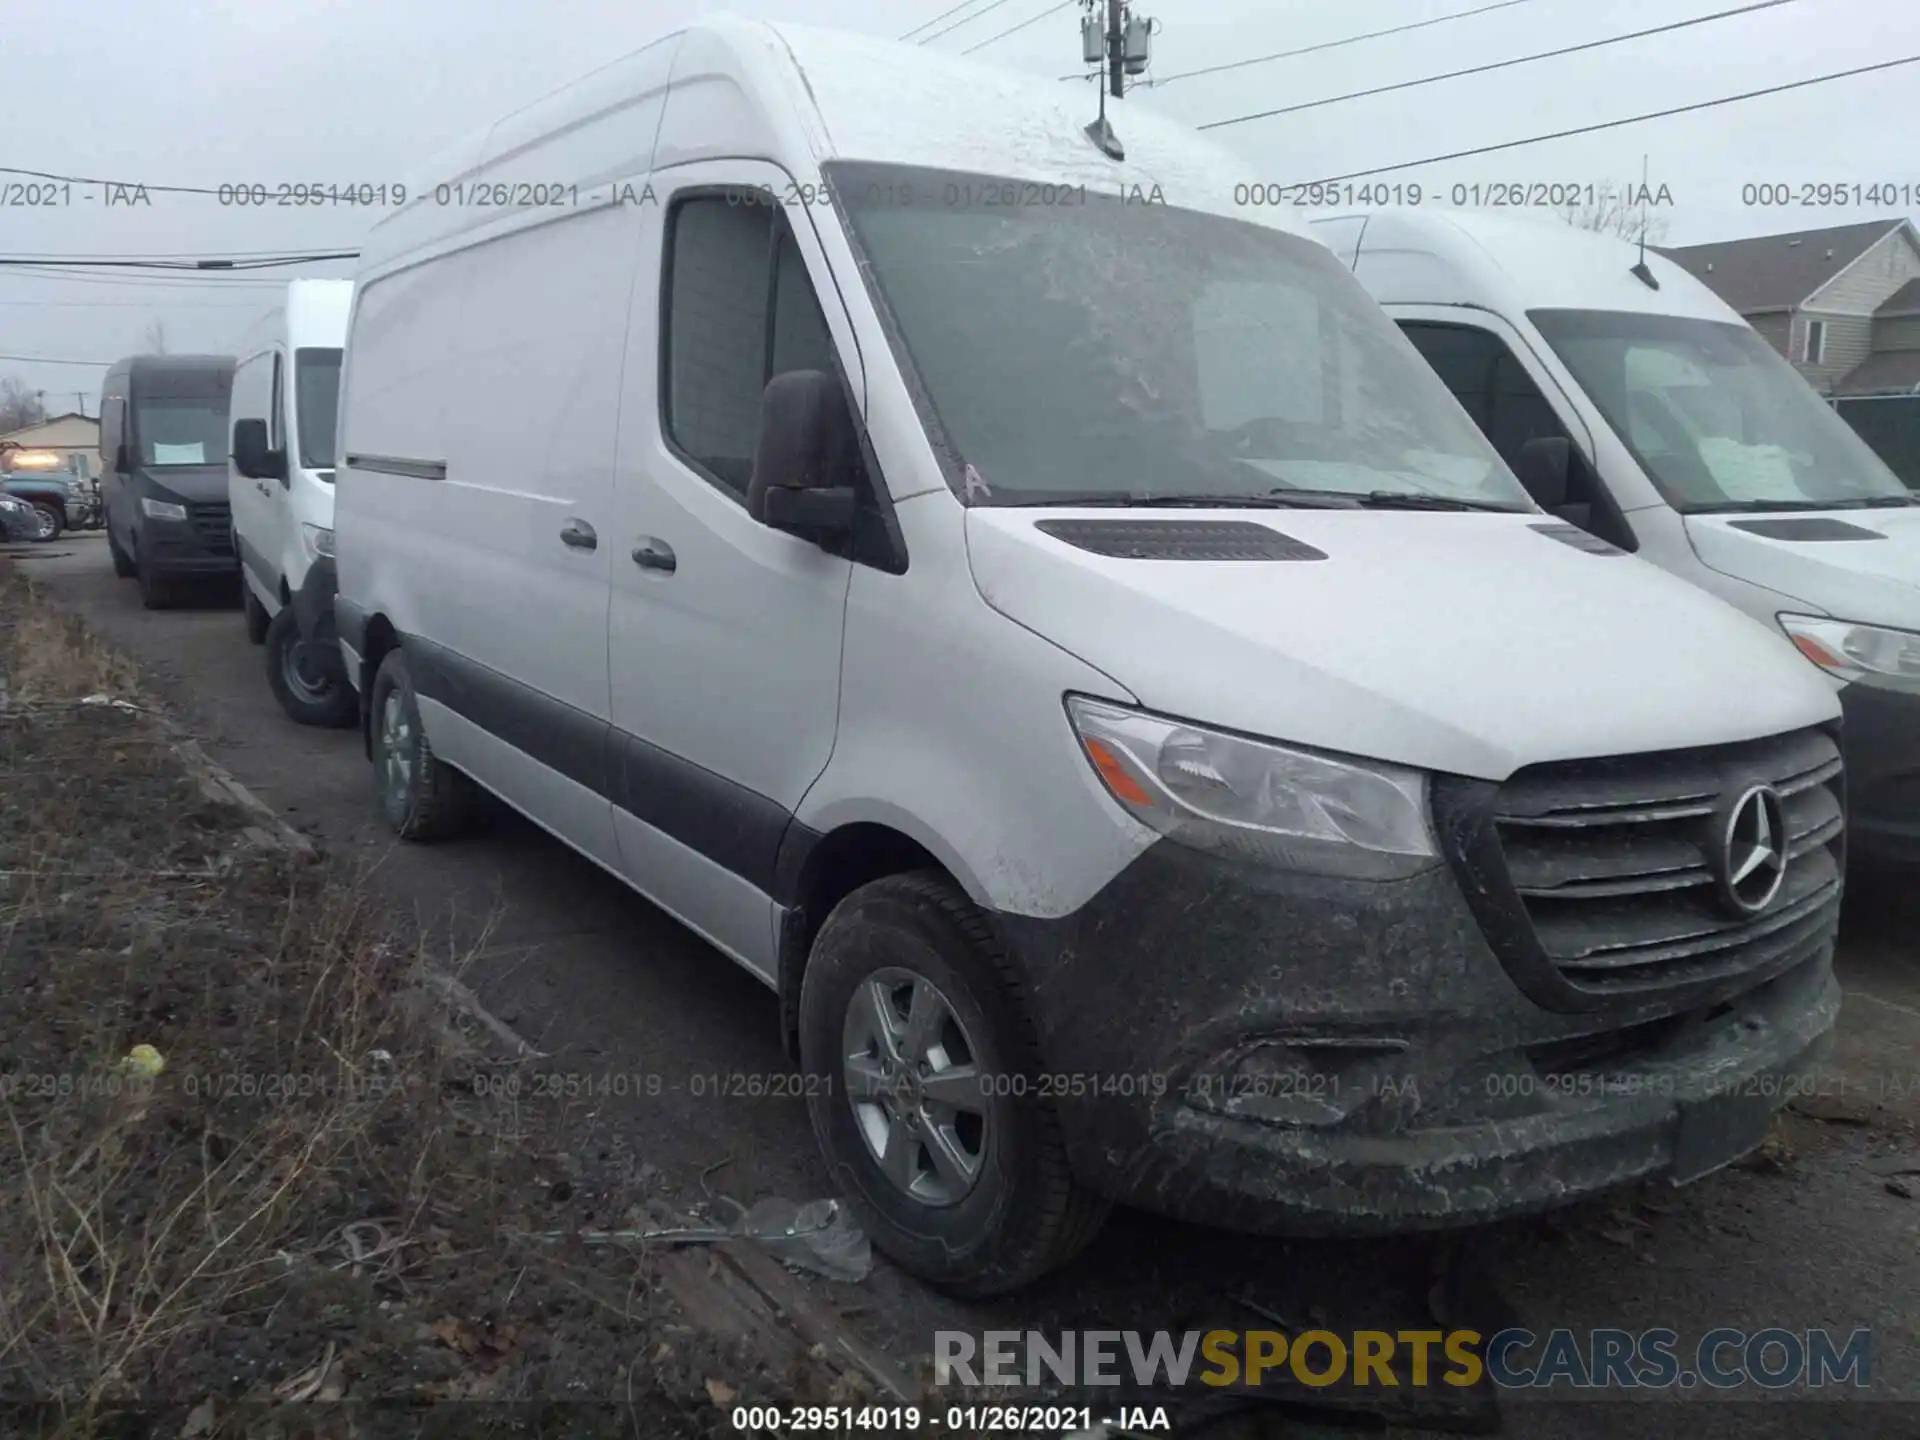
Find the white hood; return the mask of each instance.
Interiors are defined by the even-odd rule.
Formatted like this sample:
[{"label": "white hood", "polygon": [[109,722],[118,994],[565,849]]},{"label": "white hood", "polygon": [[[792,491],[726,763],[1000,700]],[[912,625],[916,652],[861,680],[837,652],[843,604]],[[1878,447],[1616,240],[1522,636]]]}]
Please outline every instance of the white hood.
[{"label": "white hood", "polygon": [[[1307,746],[1497,781],[1528,763],[1733,742],[1827,721],[1839,714],[1834,688],[1777,633],[1636,557],[1585,553],[1532,528],[1550,521],[1540,514],[1328,510],[1130,511],[975,507],[966,512],[971,566],[986,603],[1107,673],[1153,711]],[[1071,546],[1033,528],[1047,519],[1252,520],[1320,549],[1326,560],[1221,562],[1108,558]]]},{"label": "white hood", "polygon": [[[1920,631],[1920,508],[1797,512],[1769,515],[1687,515],[1686,528],[1692,545],[1703,564],[1716,571],[1806,602],[1807,610],[1857,622]],[[1808,520],[1816,518],[1842,522],[1886,537],[1872,540],[1801,540],[1774,538],[1738,528],[1741,523]]]}]

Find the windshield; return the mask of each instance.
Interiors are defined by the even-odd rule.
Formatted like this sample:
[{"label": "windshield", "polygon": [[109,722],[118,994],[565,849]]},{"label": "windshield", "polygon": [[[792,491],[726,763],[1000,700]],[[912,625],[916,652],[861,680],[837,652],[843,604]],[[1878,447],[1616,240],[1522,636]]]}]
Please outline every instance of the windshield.
[{"label": "windshield", "polygon": [[[1250,223],[1068,187],[1026,186],[939,171],[840,162],[827,171],[928,427],[964,500],[987,504],[1187,496],[1251,500],[1292,491],[1436,496],[1505,509],[1533,509],[1509,470],[1426,365],[1335,257],[1318,242]],[[1008,204],[1006,193],[1050,190],[1052,203]]]},{"label": "windshield", "polygon": [[303,468],[331,470],[335,465],[335,435],[342,353],[340,349],[301,348],[295,355],[295,381],[300,464]]},{"label": "windshield", "polygon": [[155,398],[139,403],[135,429],[139,439],[140,463],[147,466],[196,466],[222,463],[226,457],[226,408],[223,402],[197,397]]},{"label": "windshield", "polygon": [[1533,322],[1672,506],[1682,511],[1844,507],[1850,504],[1909,501],[1907,489],[1783,358],[1747,325],[1631,312],[1530,311]]}]

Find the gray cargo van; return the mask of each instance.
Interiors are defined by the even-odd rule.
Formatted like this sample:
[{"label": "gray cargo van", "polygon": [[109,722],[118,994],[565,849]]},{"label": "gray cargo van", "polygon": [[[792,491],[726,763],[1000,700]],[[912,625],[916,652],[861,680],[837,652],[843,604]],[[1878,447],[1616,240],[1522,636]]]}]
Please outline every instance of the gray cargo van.
[{"label": "gray cargo van", "polygon": [[228,498],[226,421],[234,366],[232,357],[211,355],[140,355],[121,360],[110,370],[103,386],[101,425],[102,490],[109,550],[117,576],[137,578],[146,609],[171,606],[181,582],[238,577]]}]

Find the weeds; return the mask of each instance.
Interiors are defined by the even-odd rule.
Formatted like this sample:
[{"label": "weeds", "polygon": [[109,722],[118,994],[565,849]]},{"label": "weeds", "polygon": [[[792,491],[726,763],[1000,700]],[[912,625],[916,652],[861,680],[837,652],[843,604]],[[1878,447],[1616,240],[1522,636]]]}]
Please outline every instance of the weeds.
[{"label": "weeds", "polygon": [[191,777],[140,692],[135,668],[73,621],[48,612],[18,575],[0,570],[0,1406],[33,1404],[40,1433],[106,1436],[125,1413],[192,1406],[187,1434],[248,1433],[260,1406],[348,1401],[599,1400],[614,1431],[658,1435],[717,1433],[722,1416],[701,1390],[701,1368],[669,1377],[664,1355],[701,1353],[670,1321],[643,1256],[527,1256],[508,1237],[529,1230],[555,1165],[527,1116],[473,1076],[519,1058],[484,1023],[448,1024],[461,987],[419,983],[428,956],[390,924],[365,877],[258,847],[257,819],[221,802]]}]

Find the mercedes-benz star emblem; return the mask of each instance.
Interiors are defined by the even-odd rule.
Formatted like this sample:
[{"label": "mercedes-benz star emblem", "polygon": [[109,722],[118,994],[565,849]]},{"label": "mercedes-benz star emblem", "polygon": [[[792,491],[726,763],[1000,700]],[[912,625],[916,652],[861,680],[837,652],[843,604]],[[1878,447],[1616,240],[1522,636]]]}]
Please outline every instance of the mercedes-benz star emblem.
[{"label": "mercedes-benz star emblem", "polygon": [[1719,813],[1716,840],[1709,853],[1722,903],[1742,919],[1766,910],[1778,894],[1786,878],[1788,838],[1780,795],[1770,785],[1758,784],[1746,789]]}]

